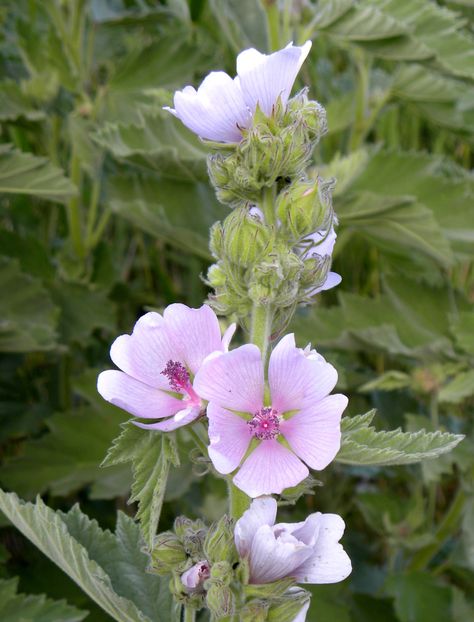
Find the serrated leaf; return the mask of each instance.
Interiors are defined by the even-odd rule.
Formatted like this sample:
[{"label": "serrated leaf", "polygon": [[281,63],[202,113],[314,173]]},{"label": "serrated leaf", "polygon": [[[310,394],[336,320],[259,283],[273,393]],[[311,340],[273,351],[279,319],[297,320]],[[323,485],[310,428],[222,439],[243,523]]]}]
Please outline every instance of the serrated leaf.
[{"label": "serrated leaf", "polygon": [[380,11],[375,7],[359,4],[354,4],[351,9],[343,14],[341,18],[332,23],[323,30],[335,37],[349,41],[367,41],[383,39],[388,39],[409,33],[405,25],[396,19],[389,15]]},{"label": "serrated leaf", "polygon": [[0,351],[7,352],[22,352],[48,350],[55,347],[57,335],[56,331],[58,320],[59,310],[54,304],[49,294],[42,284],[40,280],[21,272],[18,260],[0,257]]},{"label": "serrated leaf", "polygon": [[352,416],[350,417],[346,416],[342,418],[341,423],[341,430],[343,434],[350,433],[363,428],[367,428],[371,423],[373,419],[376,414],[376,409],[373,409],[364,414]]},{"label": "serrated leaf", "polygon": [[8,145],[0,145],[0,193],[26,194],[36,196],[54,201],[62,202],[76,194],[76,188],[70,180],[66,178],[62,170],[53,165],[45,158],[36,156],[30,153],[24,153],[13,149]]},{"label": "serrated leaf", "polygon": [[154,171],[165,177],[189,181],[207,181],[207,157],[208,151],[202,142],[169,113],[158,111],[154,113],[145,113],[141,115],[141,120],[134,125],[116,124],[107,123],[93,135],[95,140],[103,147],[110,151],[116,158],[130,162],[146,169]]},{"label": "serrated leaf", "polygon": [[69,605],[64,601],[54,601],[43,595],[35,595],[17,594],[18,580],[17,578],[6,580],[0,580],[0,619],[5,622],[80,622],[88,615],[87,611],[81,611]]},{"label": "serrated leaf", "polygon": [[[130,549],[125,538],[132,538],[139,544],[139,529],[131,519],[122,518],[125,534],[118,529],[116,534],[101,530],[95,521],[91,521],[76,507],[66,514],[53,511],[38,498],[35,504],[22,502],[16,494],[0,491],[0,508],[15,526],[38,548],[56,564],[113,618],[119,622],[164,622],[168,620],[163,596],[158,578],[145,572],[149,560],[138,545],[130,556]],[[129,598],[131,590],[134,600],[144,600],[155,613],[152,618]]]},{"label": "serrated leaf", "polygon": [[398,69],[391,87],[392,92],[398,97],[412,101],[431,102],[456,102],[466,90],[466,85],[458,81],[446,77],[421,65],[412,63],[405,65]]},{"label": "serrated leaf", "polygon": [[165,493],[170,466],[172,461],[177,467],[173,436],[151,431],[145,431],[128,422],[124,424],[122,433],[114,441],[101,466],[109,466],[132,462],[133,481],[129,503],[138,501],[138,509],[136,517],[140,522],[141,528],[147,544],[151,549],[158,525]]},{"label": "serrated leaf", "polygon": [[[411,464],[434,458],[451,450],[465,437],[463,436],[440,431],[432,432],[421,431],[409,433],[404,432],[400,429],[389,431],[377,431],[365,421],[352,428],[350,422],[342,426],[342,437],[341,448],[336,457],[337,461],[348,464],[382,466]],[[373,411],[364,416],[373,415]]]}]

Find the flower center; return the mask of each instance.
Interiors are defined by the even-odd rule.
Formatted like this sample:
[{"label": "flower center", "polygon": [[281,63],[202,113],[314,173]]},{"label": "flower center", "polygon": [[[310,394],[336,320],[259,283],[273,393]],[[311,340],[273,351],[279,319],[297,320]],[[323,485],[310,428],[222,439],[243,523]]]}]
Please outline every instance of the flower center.
[{"label": "flower center", "polygon": [[170,385],[173,390],[177,392],[180,392],[184,391],[189,393],[189,389],[191,388],[191,384],[189,374],[184,366],[180,362],[169,360],[166,365],[161,374],[167,377]]},{"label": "flower center", "polygon": [[198,573],[199,582],[201,583],[210,577],[210,567],[208,562],[206,561],[202,561],[204,562],[200,562],[197,569]]},{"label": "flower center", "polygon": [[271,407],[264,407],[254,415],[252,419],[247,422],[247,424],[255,437],[260,440],[271,440],[276,438],[280,433],[280,419],[276,411]]}]

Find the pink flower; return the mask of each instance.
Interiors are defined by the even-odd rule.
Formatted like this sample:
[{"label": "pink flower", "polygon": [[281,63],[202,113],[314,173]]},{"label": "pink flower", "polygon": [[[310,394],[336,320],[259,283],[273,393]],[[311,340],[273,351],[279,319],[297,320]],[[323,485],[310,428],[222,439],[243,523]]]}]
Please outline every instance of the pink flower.
[{"label": "pink flower", "polygon": [[252,117],[258,105],[264,114],[269,116],[279,97],[285,106],[297,75],[311,48],[311,41],[307,41],[302,47],[296,47],[291,43],[283,49],[269,55],[263,54],[252,48],[241,52],[237,58],[237,76],[233,79],[223,71],[211,72],[204,80],[197,91],[191,86],[187,86],[181,91],[177,91],[174,96],[174,108],[165,108],[181,120],[183,124],[202,138],[226,143],[239,142],[242,138],[241,130],[250,126],[252,122]]},{"label": "pink flower", "polygon": [[224,354],[216,354],[206,360],[195,378],[194,387],[203,398],[210,400],[207,410],[210,442],[209,455],[217,471],[226,475],[241,467],[232,481],[250,497],[282,492],[286,488],[296,485],[309,475],[307,465],[313,469],[322,470],[333,460],[340,447],[340,419],[348,400],[343,394],[329,395],[337,381],[337,370],[313,350],[296,348],[293,334],[289,334],[282,339],[271,354],[268,375],[269,392],[265,391],[264,370],[259,348],[251,343]]},{"label": "pink flower", "polygon": [[312,513],[304,522],[275,524],[277,509],[277,502],[272,497],[261,497],[253,501],[250,507],[236,523],[234,536],[236,547],[241,558],[248,558],[250,573],[250,583],[261,584],[273,582],[286,577],[291,577],[300,583],[321,584],[334,583],[344,580],[351,572],[352,568],[350,560],[339,541],[343,534],[345,527],[343,519],[335,514]]},{"label": "pink flower", "polygon": [[206,305],[194,310],[182,304],[172,304],[165,309],[163,316],[154,312],[147,313],[138,320],[131,335],[122,335],[116,339],[111,348],[111,359],[122,371],[110,370],[102,372],[98,378],[98,390],[104,399],[129,412],[136,417],[147,419],[164,419],[159,422],[147,424],[135,422],[139,427],[170,431],[189,423],[199,416],[203,408],[201,398],[193,385],[193,378],[205,358],[214,351],[226,351],[236,325],[230,326],[222,339],[218,319],[210,307]]},{"label": "pink flower", "polygon": [[210,574],[210,568],[208,563],[205,559],[195,564],[181,575],[181,581],[186,588],[191,591],[195,591],[201,588],[205,580],[209,578]]}]

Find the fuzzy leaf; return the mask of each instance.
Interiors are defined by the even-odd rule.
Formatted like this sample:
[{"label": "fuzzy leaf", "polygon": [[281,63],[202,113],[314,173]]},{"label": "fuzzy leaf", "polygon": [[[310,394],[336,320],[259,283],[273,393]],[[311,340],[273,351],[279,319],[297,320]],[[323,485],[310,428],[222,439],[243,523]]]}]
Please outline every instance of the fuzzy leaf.
[{"label": "fuzzy leaf", "polygon": [[450,382],[443,386],[439,393],[439,402],[446,403],[456,404],[473,395],[474,395],[474,369],[461,373],[454,377]]},{"label": "fuzzy leaf", "polygon": [[54,621],[69,622],[80,622],[89,614],[85,611],[81,611],[69,605],[64,601],[54,601],[47,598],[43,595],[35,595],[17,594],[18,580],[17,578],[6,580],[0,580],[0,619],[4,622],[50,622]]},{"label": "fuzzy leaf", "polygon": [[373,416],[373,411],[364,416],[368,418],[355,428],[350,419],[348,423],[342,422],[342,439],[341,448],[336,458],[337,461],[348,464],[382,466],[411,464],[434,458],[451,450],[462,440],[464,436],[439,431],[433,432],[420,431],[407,434],[400,429],[389,431],[376,431],[374,427],[369,425],[369,415]]},{"label": "fuzzy leaf", "polygon": [[151,548],[156,534],[167,484],[170,464],[179,465],[174,438],[170,435],[163,434],[153,431],[146,431],[134,426],[131,422],[123,423],[123,431],[115,440],[101,466],[109,466],[132,462],[133,481],[129,503],[138,502],[138,510],[136,516],[140,523],[146,544]]},{"label": "fuzzy leaf", "polygon": [[0,145],[0,193],[27,194],[36,196],[54,201],[62,202],[77,193],[76,189],[72,182],[64,175],[63,171],[52,164],[45,158],[36,156],[30,153],[24,153],[13,149],[8,145]]},{"label": "fuzzy leaf", "polygon": [[55,563],[113,618],[119,622],[165,622],[169,619],[167,598],[164,594],[157,577],[146,573],[148,558],[141,550],[139,528],[131,519],[119,514],[116,534],[100,529],[96,521],[92,521],[75,506],[69,513],[54,512],[38,498],[35,504],[22,502],[16,494],[0,491],[0,508],[15,526],[38,548]]}]

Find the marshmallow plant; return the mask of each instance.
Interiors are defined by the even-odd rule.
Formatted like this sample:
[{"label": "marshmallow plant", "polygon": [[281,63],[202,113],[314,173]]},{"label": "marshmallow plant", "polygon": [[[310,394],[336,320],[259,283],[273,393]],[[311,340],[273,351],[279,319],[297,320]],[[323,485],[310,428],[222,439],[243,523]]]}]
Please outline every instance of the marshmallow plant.
[{"label": "marshmallow plant", "polygon": [[[151,561],[150,572],[171,577],[170,587],[178,609],[189,622],[205,607],[212,622],[305,622],[311,595],[302,585],[343,581],[351,572],[351,562],[340,541],[345,527],[343,519],[326,506],[297,523],[276,523],[277,499],[287,502],[310,490],[314,482],[309,473],[327,468],[335,458],[358,464],[392,464],[412,462],[450,450],[462,437],[431,435],[376,432],[370,427],[371,413],[349,419],[346,428],[354,437],[341,453],[341,417],[349,401],[343,394],[333,393],[339,377],[335,368],[309,344],[303,348],[285,330],[299,304],[310,304],[323,291],[338,285],[342,278],[330,270],[337,225],[330,196],[334,183],[309,173],[312,151],[326,129],[325,110],[303,90],[291,97],[293,83],[312,46],[310,41],[299,47],[292,44],[268,56],[250,48],[238,55],[236,78],[220,71],[209,73],[197,90],[190,85],[175,93],[172,114],[209,146],[208,169],[218,199],[230,209],[226,218],[211,227],[210,247],[215,260],[206,277],[213,292],[199,310],[173,303],[160,314],[152,311],[139,319],[131,334],[118,337],[111,347],[111,358],[119,369],[104,371],[99,375],[98,390],[105,399],[134,415],[107,455],[106,465],[132,461],[135,475],[132,500],[139,500],[139,518]],[[228,484],[229,512],[209,528],[201,521],[178,516],[172,530],[155,535],[170,464],[179,464],[176,437],[192,439],[198,448],[190,456]],[[161,441],[158,464],[145,477],[147,460],[154,464],[157,438]],[[246,343],[229,345],[237,324]]]},{"label": "marshmallow plant", "polygon": [[[309,606],[309,593],[297,583],[329,583],[344,580],[352,570],[349,559],[339,542],[345,528],[342,518],[333,514],[311,514],[302,524],[275,524],[277,502],[271,497],[302,484],[309,477],[309,471],[327,468],[339,450],[341,441],[340,419],[348,400],[343,394],[331,394],[337,382],[337,370],[310,346],[298,348],[293,334],[282,335],[298,304],[311,302],[316,294],[339,283],[340,276],[329,271],[336,234],[331,199],[332,181],[309,178],[306,171],[314,148],[326,128],[325,110],[304,91],[290,98],[295,79],[312,46],[308,40],[301,48],[292,44],[268,56],[250,48],[237,57],[237,76],[233,78],[221,71],[209,73],[197,90],[190,85],[174,94],[174,107],[166,109],[210,146],[209,173],[219,200],[231,208],[227,219],[212,226],[210,244],[215,260],[208,273],[208,284],[215,290],[201,309],[190,309],[180,304],[170,305],[162,314],[149,312],[138,321],[131,335],[120,336],[111,347],[111,358],[120,370],[108,370],[99,375],[98,390],[104,398],[134,415],[134,425],[166,434],[186,425],[194,431],[217,476],[228,479],[230,513],[208,531],[202,523],[178,518],[174,531],[158,535],[152,544],[153,571],[173,575],[172,592],[190,620],[199,608],[208,607],[212,620],[271,620],[303,622]],[[249,343],[228,350],[235,323],[222,336],[216,313],[238,321]]]}]

